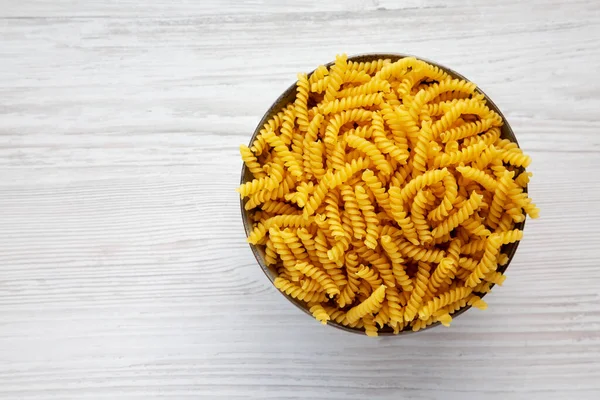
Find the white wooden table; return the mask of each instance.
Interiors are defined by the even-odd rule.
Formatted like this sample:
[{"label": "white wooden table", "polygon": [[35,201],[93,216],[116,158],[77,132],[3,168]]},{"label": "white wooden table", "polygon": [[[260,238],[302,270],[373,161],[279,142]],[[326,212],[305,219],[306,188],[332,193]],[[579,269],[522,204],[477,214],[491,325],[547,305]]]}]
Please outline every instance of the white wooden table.
[{"label": "white wooden table", "polygon": [[[409,398],[414,399],[600,399],[600,115],[600,4],[597,0],[499,1],[474,0],[232,1],[86,1],[0,0],[0,399],[307,399]],[[448,65],[478,83],[504,111],[523,147],[534,159],[530,193],[542,210],[542,219],[527,222],[526,235],[510,267],[507,282],[487,297],[488,311],[473,310],[456,320],[450,329],[439,328],[409,337],[369,339],[319,325],[284,300],[264,277],[244,240],[236,188],[241,164],[236,148],[247,140],[267,107],[301,72],[332,59],[338,51],[350,54],[379,51],[415,54]]]}]

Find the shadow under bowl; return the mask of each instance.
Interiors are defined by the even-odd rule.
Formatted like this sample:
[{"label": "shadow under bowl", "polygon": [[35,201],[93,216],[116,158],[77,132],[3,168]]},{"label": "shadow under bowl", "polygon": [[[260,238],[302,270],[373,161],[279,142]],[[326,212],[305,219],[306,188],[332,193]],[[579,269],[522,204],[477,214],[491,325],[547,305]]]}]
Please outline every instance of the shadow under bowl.
[{"label": "shadow under bowl", "polygon": [[[379,59],[389,59],[393,62],[406,57],[414,57],[437,67],[444,71],[454,78],[470,81],[452,69],[431,61],[418,57],[400,54],[372,53],[348,57],[348,61],[361,62],[373,61]],[[256,128],[250,140],[249,147],[253,143],[263,125],[273,116],[286,107],[289,103],[294,101],[296,96],[296,84],[294,83],[285,91],[279,97],[266,112]],[[518,145],[515,135],[508,122],[502,113],[494,103],[481,89],[477,88],[477,92],[484,96],[488,107],[502,117],[504,124],[501,129],[501,138],[510,140]],[[250,244],[251,249],[262,270],[272,283],[277,276],[277,272],[273,266],[266,266],[264,249],[260,246]],[[501,252],[508,256],[508,264],[498,267],[497,272],[505,273],[519,245],[519,241],[502,246]],[[251,211],[244,208],[245,200],[240,201],[243,222],[247,238],[252,230]],[[402,331],[395,335],[390,328],[386,326],[378,331],[380,336],[398,336],[414,333],[409,325]],[[298,300],[280,292],[285,298],[312,318],[311,314],[305,302]],[[365,335],[364,330],[345,326],[329,320],[327,325],[352,333]],[[254,178],[247,167],[243,164],[240,184],[250,181]],[[454,319],[472,307],[467,305],[452,315]],[[416,332],[421,332],[440,325],[440,323],[436,322]],[[515,224],[514,229],[524,229],[525,221]],[[324,65],[329,68],[335,62],[331,62]],[[477,294],[483,298],[485,293]],[[307,75],[311,76],[314,71]],[[528,191],[525,186],[524,191]]]}]

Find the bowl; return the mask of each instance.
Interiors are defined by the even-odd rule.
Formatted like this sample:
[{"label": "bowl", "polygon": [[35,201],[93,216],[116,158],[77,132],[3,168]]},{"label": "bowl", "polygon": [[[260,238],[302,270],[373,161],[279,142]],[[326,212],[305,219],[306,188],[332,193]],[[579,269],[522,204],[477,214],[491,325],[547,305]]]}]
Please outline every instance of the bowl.
[{"label": "bowl", "polygon": [[[365,62],[381,59],[389,59],[393,62],[406,57],[413,57],[440,68],[454,78],[470,81],[456,71],[432,61],[411,55],[379,53],[371,53],[348,57],[348,61]],[[255,130],[250,140],[249,147],[257,136],[263,125],[274,115],[295,99],[296,93],[296,84],[294,83],[277,98],[264,115]],[[504,124],[501,129],[501,138],[508,139],[518,145],[515,135],[508,122],[502,113],[490,98],[478,87],[476,91],[484,96],[488,107],[502,117]],[[264,260],[265,256],[264,250],[259,246],[250,244],[251,249],[260,267],[272,284],[278,275],[275,269],[266,265]],[[395,335],[390,328],[386,326],[377,332],[381,336],[397,336],[421,332],[439,326],[441,322],[436,322],[414,333],[408,325],[403,331]],[[497,272],[505,273],[519,245],[519,241],[502,246],[501,251],[508,256],[508,264],[498,267]],[[240,202],[243,223],[247,237],[252,232],[252,222],[250,211],[244,210],[244,202],[243,198]],[[298,308],[313,318],[305,303],[293,298],[278,290],[279,293]],[[332,321],[327,321],[328,325],[347,332],[365,335],[363,330],[342,325]],[[240,183],[242,184],[254,179],[247,167],[243,164]],[[467,305],[452,315],[453,319],[467,311],[471,306]],[[525,221],[515,224],[514,229],[524,229]],[[335,62],[331,62],[324,65],[329,68]],[[479,296],[483,298],[486,293],[480,293]],[[526,186],[523,192],[527,192]],[[314,71],[307,75],[311,76]]]}]

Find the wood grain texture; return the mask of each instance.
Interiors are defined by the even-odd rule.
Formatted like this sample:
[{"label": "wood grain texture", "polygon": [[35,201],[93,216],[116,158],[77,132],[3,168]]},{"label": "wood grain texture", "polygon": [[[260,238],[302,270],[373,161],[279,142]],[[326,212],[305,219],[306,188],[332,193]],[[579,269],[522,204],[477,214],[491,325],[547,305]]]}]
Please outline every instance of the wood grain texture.
[{"label": "wood grain texture", "polygon": [[[0,0],[0,399],[250,399],[401,399],[596,399],[600,397],[600,133],[600,80],[600,5],[598,1],[517,0],[301,1],[22,1]],[[259,269],[244,238],[236,191],[241,165],[237,152],[274,99],[294,80],[295,74],[330,60],[340,51],[350,54],[387,51],[414,54],[443,63],[477,82],[505,113],[523,147],[533,157],[531,194],[542,210],[542,219],[529,222],[505,284],[487,297],[488,311],[473,310],[457,319],[450,329],[439,328],[410,337],[369,339],[324,327],[306,317],[280,296]]]}]

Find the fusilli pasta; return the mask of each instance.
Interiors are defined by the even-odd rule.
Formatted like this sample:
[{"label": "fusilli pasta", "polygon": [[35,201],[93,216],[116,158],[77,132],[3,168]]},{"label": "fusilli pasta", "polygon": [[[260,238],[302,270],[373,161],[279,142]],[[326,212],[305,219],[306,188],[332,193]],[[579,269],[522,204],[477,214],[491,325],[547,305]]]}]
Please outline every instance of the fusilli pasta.
[{"label": "fusilli pasta", "polygon": [[451,77],[445,71],[413,57],[356,62],[341,54],[330,67],[319,66],[310,76],[298,73],[294,100],[274,112],[260,128],[251,146],[240,146],[240,154],[249,178],[237,189],[250,218],[249,243],[263,248],[264,263],[277,275],[273,282],[281,292],[306,304],[306,309],[321,323],[339,324],[363,331],[370,336],[407,329],[419,330],[437,322],[448,326],[456,312],[468,306],[484,309],[488,306],[479,296],[505,281],[502,267],[509,263],[510,246],[524,237],[519,225],[527,216],[538,218],[539,210],[526,193],[532,174],[524,170],[532,161],[515,143],[501,137],[503,121],[472,83]]}]

